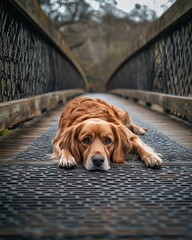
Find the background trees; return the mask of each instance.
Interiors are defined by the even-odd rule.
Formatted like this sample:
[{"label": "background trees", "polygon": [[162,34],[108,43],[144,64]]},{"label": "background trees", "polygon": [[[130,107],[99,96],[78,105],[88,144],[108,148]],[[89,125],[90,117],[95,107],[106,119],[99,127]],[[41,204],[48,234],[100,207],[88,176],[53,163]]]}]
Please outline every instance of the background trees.
[{"label": "background trees", "polygon": [[[129,14],[117,9],[115,0],[95,0],[98,4],[98,9],[94,9],[89,0],[37,0],[49,18],[53,21],[55,25],[61,32],[65,40],[76,56],[85,72],[87,76],[93,91],[103,91],[101,82],[105,82],[117,65],[125,58],[129,44],[137,38],[140,33],[141,29],[150,25],[151,21],[154,21],[157,17],[156,12],[145,5],[135,4],[135,6]],[[172,2],[175,0],[167,0]],[[166,8],[166,5],[162,7]]]}]

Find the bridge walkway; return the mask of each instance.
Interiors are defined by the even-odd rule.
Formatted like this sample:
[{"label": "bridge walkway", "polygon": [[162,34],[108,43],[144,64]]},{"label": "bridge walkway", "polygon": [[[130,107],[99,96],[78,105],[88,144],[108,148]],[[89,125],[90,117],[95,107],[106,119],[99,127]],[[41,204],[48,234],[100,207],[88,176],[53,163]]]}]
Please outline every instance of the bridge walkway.
[{"label": "bridge walkway", "polygon": [[90,172],[85,170],[81,164],[71,171],[58,168],[54,161],[49,161],[46,156],[51,151],[51,141],[56,132],[58,121],[62,108],[46,113],[41,117],[34,119],[24,124],[22,128],[16,129],[10,135],[0,139],[0,179],[1,183],[0,192],[0,240],[12,237],[18,238],[37,239],[42,237],[48,239],[97,239],[147,239],[192,239],[192,187],[191,183],[192,177],[192,136],[191,125],[169,117],[168,115],[157,112],[116,96],[104,94],[85,94],[89,96],[100,98],[129,112],[134,122],[150,129],[146,135],[140,138],[161,153],[164,163],[161,170],[146,168],[143,163],[132,157],[126,164],[120,165],[114,164],[109,172]]}]

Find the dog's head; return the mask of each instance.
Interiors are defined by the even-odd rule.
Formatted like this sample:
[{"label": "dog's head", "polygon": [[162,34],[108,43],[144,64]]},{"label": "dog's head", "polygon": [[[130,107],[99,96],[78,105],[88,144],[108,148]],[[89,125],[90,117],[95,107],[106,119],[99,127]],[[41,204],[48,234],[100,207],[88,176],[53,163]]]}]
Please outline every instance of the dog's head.
[{"label": "dog's head", "polygon": [[97,119],[88,119],[74,126],[69,127],[65,129],[62,138],[62,142],[69,150],[77,162],[83,160],[84,167],[88,170],[94,170],[98,169],[106,171],[110,169],[111,162],[122,163],[125,161],[125,157],[127,152],[129,152],[131,148],[131,144],[129,140],[129,135],[127,130],[124,125],[116,125],[103,120]]}]

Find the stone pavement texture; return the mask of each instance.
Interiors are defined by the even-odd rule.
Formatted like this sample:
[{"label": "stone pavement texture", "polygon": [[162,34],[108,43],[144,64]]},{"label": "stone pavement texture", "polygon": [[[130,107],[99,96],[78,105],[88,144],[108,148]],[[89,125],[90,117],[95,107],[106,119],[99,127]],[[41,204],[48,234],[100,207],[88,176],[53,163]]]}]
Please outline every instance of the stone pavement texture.
[{"label": "stone pavement texture", "polygon": [[[4,162],[0,163],[0,239],[101,239],[178,239],[192,239],[192,149],[182,146],[155,128],[148,122],[137,116],[137,113],[131,112],[132,119],[136,123],[149,128],[148,133],[140,138],[161,153],[164,160],[164,164],[161,169],[152,169],[148,168],[134,156],[130,156],[126,164],[120,165],[113,164],[111,170],[107,172],[96,171],[92,172],[85,170],[81,164],[72,170],[58,169],[56,162],[47,160],[47,155],[51,150],[51,141],[57,130],[57,126],[52,127],[34,141],[28,148]],[[91,95],[100,97],[127,111],[128,102],[115,96]]]}]

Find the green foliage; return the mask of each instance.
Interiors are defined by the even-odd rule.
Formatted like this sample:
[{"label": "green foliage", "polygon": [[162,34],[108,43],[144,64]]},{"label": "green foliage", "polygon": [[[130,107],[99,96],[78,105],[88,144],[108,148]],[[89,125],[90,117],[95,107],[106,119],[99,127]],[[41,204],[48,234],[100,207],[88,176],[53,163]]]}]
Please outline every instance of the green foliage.
[{"label": "green foliage", "polygon": [[6,129],[3,129],[5,130],[0,131],[0,136],[6,136],[10,134],[10,130]]}]

